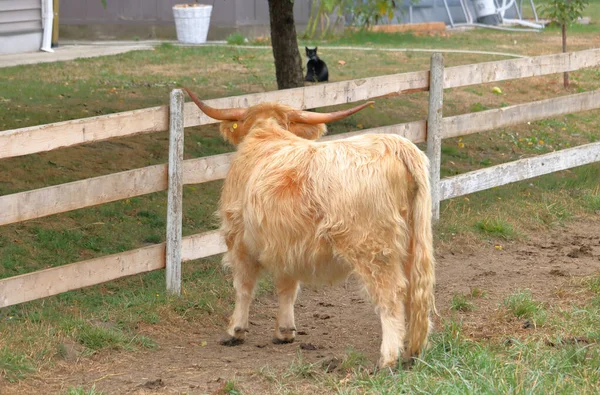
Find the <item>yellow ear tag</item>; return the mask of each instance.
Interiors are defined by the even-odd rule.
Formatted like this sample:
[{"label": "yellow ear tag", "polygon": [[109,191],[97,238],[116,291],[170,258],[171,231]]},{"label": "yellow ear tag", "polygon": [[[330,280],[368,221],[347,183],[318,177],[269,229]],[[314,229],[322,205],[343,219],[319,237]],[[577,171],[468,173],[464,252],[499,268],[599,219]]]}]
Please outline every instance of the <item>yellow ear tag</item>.
[{"label": "yellow ear tag", "polygon": [[238,125],[239,124],[235,123],[232,125],[233,129],[236,129]]}]

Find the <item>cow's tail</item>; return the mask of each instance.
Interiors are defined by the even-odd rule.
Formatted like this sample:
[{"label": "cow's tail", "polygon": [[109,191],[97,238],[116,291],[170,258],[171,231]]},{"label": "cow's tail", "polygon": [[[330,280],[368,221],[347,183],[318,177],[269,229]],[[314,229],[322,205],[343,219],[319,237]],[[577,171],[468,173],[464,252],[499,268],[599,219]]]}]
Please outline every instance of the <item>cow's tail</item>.
[{"label": "cow's tail", "polygon": [[411,205],[412,229],[409,260],[405,263],[405,271],[409,284],[407,295],[406,312],[408,320],[408,327],[407,336],[408,344],[407,353],[409,357],[418,356],[425,346],[432,325],[430,319],[430,312],[435,310],[434,292],[435,274],[435,261],[433,251],[432,218],[432,204],[430,191],[429,170],[429,161],[426,155],[413,144],[407,140],[403,139],[402,146],[399,153],[415,184],[414,200]]}]

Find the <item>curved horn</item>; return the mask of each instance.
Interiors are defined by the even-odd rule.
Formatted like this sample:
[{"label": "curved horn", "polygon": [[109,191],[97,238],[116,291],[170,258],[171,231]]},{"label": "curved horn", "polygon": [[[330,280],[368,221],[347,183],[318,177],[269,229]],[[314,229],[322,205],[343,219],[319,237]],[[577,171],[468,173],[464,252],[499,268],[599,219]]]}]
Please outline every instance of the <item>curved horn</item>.
[{"label": "curved horn", "polygon": [[375,101],[370,101],[350,109],[329,113],[318,113],[306,111],[296,111],[290,114],[288,120],[295,123],[316,124],[332,122],[349,116],[363,109],[368,106],[372,105]]},{"label": "curved horn", "polygon": [[188,94],[192,100],[205,114],[214,119],[221,120],[233,121],[237,121],[241,120],[244,116],[246,109],[242,108],[217,109],[209,106],[204,103],[197,98],[188,88],[182,87]]}]

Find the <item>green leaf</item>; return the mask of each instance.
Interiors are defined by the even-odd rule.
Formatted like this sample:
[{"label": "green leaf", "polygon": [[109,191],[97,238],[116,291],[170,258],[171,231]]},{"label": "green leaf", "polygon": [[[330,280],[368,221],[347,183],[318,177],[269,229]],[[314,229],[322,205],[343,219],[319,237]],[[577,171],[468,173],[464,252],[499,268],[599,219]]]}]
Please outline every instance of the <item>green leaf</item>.
[{"label": "green leaf", "polygon": [[579,17],[583,16],[582,13],[589,4],[589,0],[550,0],[541,7],[541,14],[558,23],[567,25],[575,21]]}]

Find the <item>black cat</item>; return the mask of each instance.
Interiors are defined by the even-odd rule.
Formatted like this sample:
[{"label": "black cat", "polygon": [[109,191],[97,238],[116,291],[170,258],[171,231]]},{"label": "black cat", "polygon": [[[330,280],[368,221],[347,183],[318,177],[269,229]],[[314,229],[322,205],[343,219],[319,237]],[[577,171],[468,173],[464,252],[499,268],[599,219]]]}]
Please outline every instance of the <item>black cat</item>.
[{"label": "black cat", "polygon": [[313,49],[309,49],[308,47],[305,47],[306,55],[309,59],[307,63],[307,73],[304,81],[319,82],[328,81],[328,69],[326,63],[317,56],[317,46]]}]

